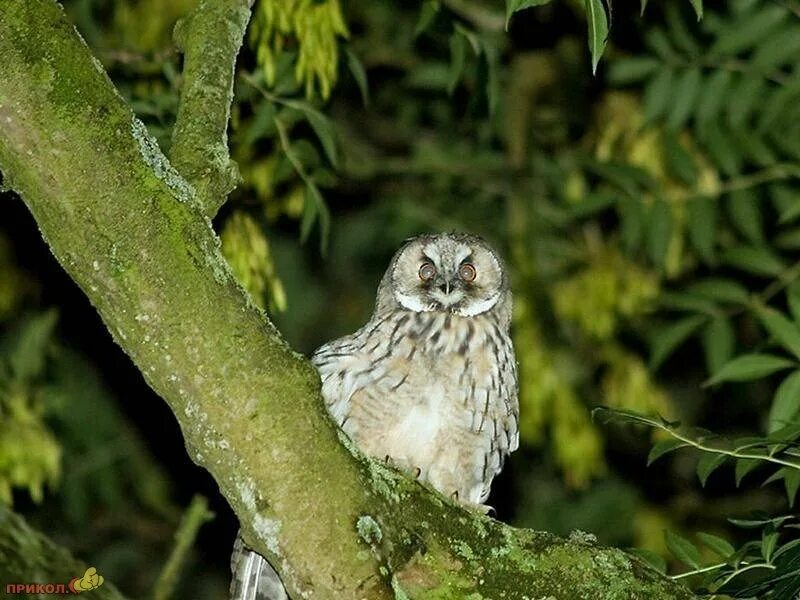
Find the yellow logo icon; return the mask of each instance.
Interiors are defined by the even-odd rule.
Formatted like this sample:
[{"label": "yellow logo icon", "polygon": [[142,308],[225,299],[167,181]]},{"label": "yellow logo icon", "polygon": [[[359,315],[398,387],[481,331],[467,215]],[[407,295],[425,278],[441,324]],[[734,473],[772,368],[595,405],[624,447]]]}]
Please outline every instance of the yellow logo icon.
[{"label": "yellow logo icon", "polygon": [[72,592],[79,593],[95,589],[99,587],[103,584],[104,580],[103,576],[97,573],[96,567],[89,567],[82,577],[74,577],[69,583],[69,587]]}]

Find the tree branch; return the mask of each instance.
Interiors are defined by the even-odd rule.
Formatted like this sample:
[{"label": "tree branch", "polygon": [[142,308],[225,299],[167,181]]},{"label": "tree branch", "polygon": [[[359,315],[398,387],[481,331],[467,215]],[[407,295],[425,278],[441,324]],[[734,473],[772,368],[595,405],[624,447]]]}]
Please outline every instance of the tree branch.
[{"label": "tree branch", "polygon": [[[22,517],[14,513],[0,502],[0,585],[0,593],[5,593],[8,584],[62,584],[66,586],[75,577],[80,577],[84,575],[87,565],[71,556],[69,552],[29,526]],[[91,598],[98,600],[123,600],[122,596],[111,583],[104,581],[103,585],[91,591]]]},{"label": "tree branch", "polygon": [[235,63],[249,19],[253,0],[201,0],[192,13],[180,21],[175,29],[174,39],[184,53],[184,68],[181,94],[170,153],[171,163],[194,186],[198,200],[207,216],[212,218],[239,181],[238,169],[228,154],[227,130],[233,93]]},{"label": "tree branch", "polygon": [[176,415],[192,460],[209,470],[239,518],[246,541],[273,562],[294,598],[485,598],[564,598],[676,600],[692,597],[686,589],[619,550],[596,546],[582,538],[562,540],[548,534],[514,529],[455,505],[417,482],[361,456],[327,417],[316,372],[307,360],[293,352],[238,285],[220,253],[217,237],[197,210],[196,198],[132,113],[53,0],[3,0],[0,17],[0,164],[9,185],[21,193],[57,259],[92,301],[113,336]]}]

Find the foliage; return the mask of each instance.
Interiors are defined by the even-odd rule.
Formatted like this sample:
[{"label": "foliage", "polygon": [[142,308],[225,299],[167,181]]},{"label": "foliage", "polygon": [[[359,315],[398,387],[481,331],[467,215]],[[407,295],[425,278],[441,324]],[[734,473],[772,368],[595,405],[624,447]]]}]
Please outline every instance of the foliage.
[{"label": "foliage", "polygon": [[[641,3],[643,17],[611,3],[507,0],[505,8],[467,0],[428,0],[421,3],[256,0],[247,46],[238,66],[230,137],[243,182],[216,221],[225,254],[240,281],[295,346],[306,351],[365,322],[378,279],[398,241],[424,230],[468,229],[490,238],[506,255],[515,294],[513,333],[520,370],[521,446],[492,499],[503,518],[565,534],[575,527],[597,533],[601,542],[636,547],[700,593],[718,597],[785,598],[797,587],[798,550],[794,501],[800,479],[796,466],[800,410],[800,50],[800,9],[795,1],[741,0],[704,6],[698,1]],[[25,314],[21,307],[48,284],[20,268],[18,237],[8,230],[13,247],[0,241],[0,319],[5,319],[0,434],[21,436],[20,419],[31,429],[29,441],[0,446],[0,482],[64,503],[58,514],[76,523],[103,507],[174,518],[167,477],[138,440],[148,433],[134,430],[88,360],[54,329],[54,313]],[[163,12],[147,1],[72,0],[65,6],[111,75],[165,150],[169,145],[180,86],[180,63],[169,39],[174,22],[192,2],[173,3]],[[51,327],[31,360],[43,367],[22,379],[12,369],[14,346],[36,322]],[[590,407],[608,406],[600,415],[647,426],[622,429],[591,421]],[[99,438],[83,436],[79,422],[98,422]],[[75,467],[89,454],[99,461],[84,473]]]}]

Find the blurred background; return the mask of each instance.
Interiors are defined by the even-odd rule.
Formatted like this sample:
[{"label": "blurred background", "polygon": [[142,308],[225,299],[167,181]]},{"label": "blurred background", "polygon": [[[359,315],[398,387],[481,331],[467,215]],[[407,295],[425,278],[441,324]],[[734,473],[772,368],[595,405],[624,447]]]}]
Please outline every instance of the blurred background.
[{"label": "blurred background", "polygon": [[[727,521],[753,513],[790,515],[795,477],[761,485],[772,471],[723,464],[702,485],[696,474],[699,453],[687,447],[646,466],[648,451],[662,436],[651,429],[592,421],[591,408],[602,405],[702,427],[727,436],[762,436],[797,415],[800,385],[782,392],[780,407],[773,400],[793,365],[751,309],[754,302],[771,306],[793,324],[800,318],[800,87],[800,3],[763,0],[708,2],[698,23],[696,2],[660,1],[614,6],[608,47],[593,76],[584,3],[560,0],[511,14],[499,0],[387,1],[257,0],[238,69],[229,144],[243,181],[213,222],[235,274],[295,348],[307,354],[326,341],[355,330],[369,318],[378,281],[400,241],[421,232],[459,230],[481,234],[495,244],[509,263],[515,297],[513,335],[521,371],[521,446],[495,484],[490,501],[503,521],[565,535],[576,529],[595,534],[601,543],[650,551],[670,561],[665,530],[690,539],[699,529],[739,544],[755,535]],[[88,301],[53,260],[21,198],[3,191],[0,225],[0,500],[92,565],[130,597],[150,596],[183,513],[195,493],[207,496],[214,518],[201,527],[173,597],[222,598],[228,585],[228,555],[238,525],[211,478],[189,460],[173,416],[110,337]],[[66,11],[124,96],[168,153],[180,88],[181,58],[170,37],[176,20],[192,9],[196,0],[63,0]],[[720,378],[720,385],[703,385],[735,356],[760,351],[785,357],[789,366]],[[540,2],[508,2],[512,9]]]}]

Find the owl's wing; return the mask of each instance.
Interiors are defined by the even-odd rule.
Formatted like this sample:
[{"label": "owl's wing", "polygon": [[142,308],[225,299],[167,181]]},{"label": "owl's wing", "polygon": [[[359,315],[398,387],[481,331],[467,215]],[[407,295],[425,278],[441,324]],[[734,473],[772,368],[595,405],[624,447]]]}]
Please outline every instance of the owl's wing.
[{"label": "owl's wing", "polygon": [[231,558],[231,566],[232,578],[230,588],[230,600],[290,600],[279,576],[266,559],[254,551],[246,547],[241,537],[237,535]]},{"label": "owl's wing", "polygon": [[483,483],[479,502],[484,502],[489,496],[492,481],[501,471],[508,455],[519,447],[519,413],[517,367],[510,339],[503,335],[494,350],[496,359],[488,383],[474,395],[473,414],[473,430],[485,434],[487,442],[485,454],[481,465],[480,479]]}]

